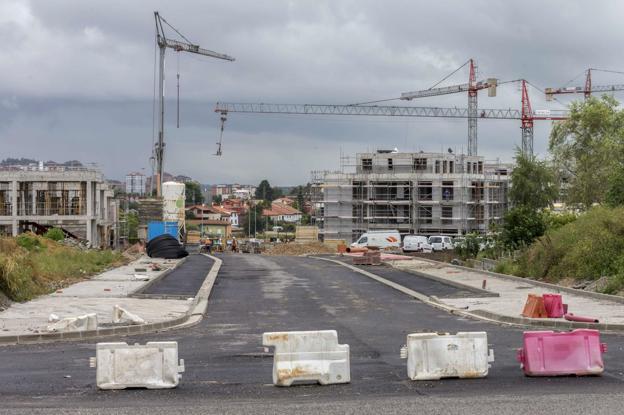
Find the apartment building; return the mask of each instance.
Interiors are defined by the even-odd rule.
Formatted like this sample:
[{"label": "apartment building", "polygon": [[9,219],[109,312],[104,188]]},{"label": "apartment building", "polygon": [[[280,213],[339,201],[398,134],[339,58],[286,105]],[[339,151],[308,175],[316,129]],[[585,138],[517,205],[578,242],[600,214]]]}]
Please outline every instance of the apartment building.
[{"label": "apartment building", "polygon": [[38,166],[3,166],[0,170],[0,233],[15,236],[26,230],[42,231],[50,227],[59,227],[78,238],[87,240],[93,247],[107,247],[114,246],[116,240],[118,207],[112,192],[99,169],[91,167],[44,166],[41,162]]},{"label": "apartment building", "polygon": [[137,172],[126,174],[125,179],[125,193],[132,195],[138,195],[142,196],[146,194],[146,177],[144,174]]},{"label": "apartment building", "polygon": [[313,221],[320,229],[319,233],[323,239],[341,239],[352,241],[368,230],[397,229],[402,234],[430,235],[434,234],[459,235],[473,232],[486,233],[492,224],[500,223],[508,205],[508,191],[510,180],[511,165],[486,162],[483,157],[462,155],[451,153],[408,153],[381,150],[374,153],[358,153],[355,158],[355,165],[345,166],[339,171],[318,171],[312,173],[312,185]]}]

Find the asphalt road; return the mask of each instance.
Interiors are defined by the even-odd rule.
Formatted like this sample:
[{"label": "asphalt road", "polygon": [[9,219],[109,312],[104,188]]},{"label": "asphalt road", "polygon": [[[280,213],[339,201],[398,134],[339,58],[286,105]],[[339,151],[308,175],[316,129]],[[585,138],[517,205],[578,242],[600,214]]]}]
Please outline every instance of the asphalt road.
[{"label": "asphalt road", "polygon": [[[624,336],[602,336],[610,349],[605,356],[606,374],[601,377],[524,378],[515,357],[515,351],[521,344],[521,330],[458,317],[427,306],[395,290],[339,265],[308,258],[232,254],[223,256],[224,263],[211,296],[206,318],[199,324],[191,328],[157,334],[119,339],[128,342],[143,342],[151,340],[174,340],[179,342],[180,357],[185,359],[186,371],[178,388],[173,390],[98,391],[95,385],[95,370],[88,367],[88,358],[94,355],[94,343],[63,343],[0,348],[0,413],[98,413],[169,414],[183,409],[187,413],[403,413],[407,412],[500,414],[545,413],[553,414],[620,413],[624,387]],[[261,336],[264,331],[312,330],[333,328],[339,332],[339,342],[351,345],[351,384],[326,386],[310,385],[281,388],[271,385],[272,357],[263,351]],[[398,357],[407,333],[422,330],[451,331],[486,330],[495,350],[496,359],[487,379],[416,382],[407,380],[405,362]]]}]

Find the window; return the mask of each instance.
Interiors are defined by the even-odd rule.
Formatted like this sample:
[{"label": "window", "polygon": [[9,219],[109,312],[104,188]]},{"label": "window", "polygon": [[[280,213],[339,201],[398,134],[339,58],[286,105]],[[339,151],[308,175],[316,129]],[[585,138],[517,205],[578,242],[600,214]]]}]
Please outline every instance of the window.
[{"label": "window", "polygon": [[441,161],[437,160],[435,162],[435,173],[440,173],[440,162]]},{"label": "window", "polygon": [[454,182],[452,181],[443,181],[442,184],[442,200],[445,201],[452,201],[454,197],[454,187],[453,189]]},{"label": "window", "polygon": [[420,223],[423,224],[431,224],[432,222],[432,208],[430,207],[424,207],[422,206],[418,208],[418,218]]},{"label": "window", "polygon": [[449,173],[454,173],[454,161],[449,161]]},{"label": "window", "polygon": [[367,243],[367,237],[363,237],[359,239],[357,243],[359,244],[363,244]]},{"label": "window", "polygon": [[388,170],[393,170],[393,160],[392,158],[388,158],[387,161],[388,166]]},{"label": "window", "polygon": [[441,214],[442,222],[443,225],[448,224],[452,224],[453,212],[453,207],[451,206],[442,206]]},{"label": "window", "polygon": [[480,161],[478,163],[478,173],[481,174],[483,173],[483,163],[484,162]]},{"label": "window", "polygon": [[428,182],[420,181],[418,183],[418,200],[432,200],[432,182]]},{"label": "window", "polygon": [[445,159],[443,162],[443,174],[449,173],[448,172],[448,163]]},{"label": "window", "polygon": [[372,169],[372,159],[368,158],[364,158],[363,160],[362,158],[362,170],[367,171],[371,171]]},{"label": "window", "polygon": [[414,161],[414,170],[419,171],[425,171],[427,168],[427,159],[425,158],[415,158]]}]

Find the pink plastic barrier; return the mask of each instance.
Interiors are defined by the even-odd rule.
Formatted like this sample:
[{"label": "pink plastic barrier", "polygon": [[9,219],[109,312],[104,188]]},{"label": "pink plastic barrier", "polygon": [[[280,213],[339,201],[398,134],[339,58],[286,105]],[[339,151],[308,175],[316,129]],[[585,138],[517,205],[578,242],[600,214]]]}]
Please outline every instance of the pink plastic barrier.
[{"label": "pink plastic barrier", "polygon": [[600,334],[598,330],[579,329],[569,332],[537,331],[523,332],[523,349],[518,350],[517,358],[526,376],[587,375],[599,375],[605,370],[602,358],[602,353],[606,352],[606,344],[600,342]]},{"label": "pink plastic barrier", "polygon": [[573,314],[574,313],[566,313],[564,316],[565,319],[569,321],[583,322],[594,323],[599,323],[599,320],[595,318],[591,317],[578,316]]},{"label": "pink plastic barrier", "polygon": [[560,318],[564,316],[564,309],[562,301],[562,298],[560,294],[543,294],[544,304],[549,318]]}]

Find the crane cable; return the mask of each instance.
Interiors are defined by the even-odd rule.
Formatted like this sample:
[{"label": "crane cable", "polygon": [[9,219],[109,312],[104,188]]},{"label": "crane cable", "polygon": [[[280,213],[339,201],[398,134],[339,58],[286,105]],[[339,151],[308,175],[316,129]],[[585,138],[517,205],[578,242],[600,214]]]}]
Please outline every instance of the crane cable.
[{"label": "crane cable", "polygon": [[177,55],[177,75],[176,73],[177,79],[177,127],[179,130],[180,126],[180,53],[176,51]]}]

